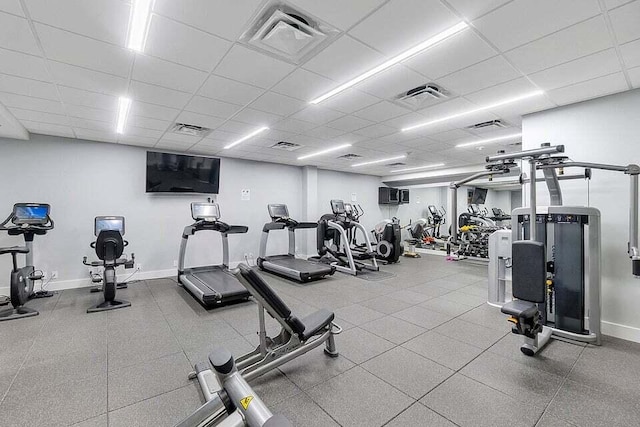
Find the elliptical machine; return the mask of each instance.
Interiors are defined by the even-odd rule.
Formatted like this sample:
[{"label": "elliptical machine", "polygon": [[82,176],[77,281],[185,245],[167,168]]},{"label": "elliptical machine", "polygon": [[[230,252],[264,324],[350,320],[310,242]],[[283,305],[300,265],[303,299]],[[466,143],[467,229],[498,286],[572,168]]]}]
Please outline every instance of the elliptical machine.
[{"label": "elliptical machine", "polygon": [[[119,266],[123,266],[127,269],[133,268],[135,261],[135,255],[131,253],[131,259],[121,258],[125,248],[130,243],[122,238],[125,233],[125,219],[121,216],[97,216],[94,221],[94,233],[97,237],[96,241],[91,243],[90,247],[95,249],[96,255],[101,261],[104,269],[103,274],[103,284],[102,288],[105,301],[87,309],[87,313],[91,313],[123,308],[131,306],[131,302],[115,299],[117,286],[116,269]],[[83,264],[91,266],[95,264],[91,262],[87,262],[87,257],[83,257]]]},{"label": "elliptical machine", "polygon": [[[401,240],[401,227],[398,219],[394,217],[392,220],[386,219],[377,224],[371,232],[374,240],[372,243],[374,253],[376,258],[386,264],[398,263],[404,249]],[[349,203],[344,203],[346,216],[351,220],[359,223],[359,219],[365,214],[364,209],[359,205],[353,205]],[[346,230],[353,251],[362,252],[366,252],[366,243],[358,244],[357,237],[354,227]]]},{"label": "elliptical machine", "polygon": [[[25,242],[25,246],[17,246],[0,248],[0,254],[11,254],[13,264],[10,281],[10,300],[12,307],[0,311],[0,321],[10,320],[20,318],[37,316],[40,312],[24,306],[29,299],[36,298],[51,297],[54,293],[44,291],[34,292],[35,281],[43,279],[43,273],[33,267],[33,240],[35,235],[44,235],[55,226],[49,215],[51,207],[47,204],[33,203],[16,203],[13,208],[11,215],[0,225],[0,231],[7,231],[10,236],[23,235]],[[26,259],[25,266],[18,267],[17,254],[25,254]]]}]

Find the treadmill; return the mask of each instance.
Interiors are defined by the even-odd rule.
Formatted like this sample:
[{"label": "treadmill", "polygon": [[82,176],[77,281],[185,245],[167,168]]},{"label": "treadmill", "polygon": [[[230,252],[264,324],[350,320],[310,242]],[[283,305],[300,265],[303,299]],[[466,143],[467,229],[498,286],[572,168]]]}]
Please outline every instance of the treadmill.
[{"label": "treadmill", "polygon": [[[295,231],[299,229],[316,229],[318,225],[316,222],[298,222],[290,218],[287,206],[284,204],[268,204],[268,211],[272,221],[264,225],[261,239],[260,254],[257,263],[260,269],[274,273],[303,283],[323,278],[328,275],[333,275],[336,269],[334,266],[311,261],[295,257]],[[289,248],[287,254],[266,256],[269,232],[275,230],[282,230],[286,228],[289,233]]]},{"label": "treadmill", "polygon": [[[228,234],[236,234],[247,233],[248,226],[230,225],[220,221],[220,211],[217,203],[193,202],[191,206],[192,217],[196,222],[184,228],[182,236],[178,265],[178,283],[188,290],[201,304],[208,308],[249,299],[250,293],[235,277],[229,270]],[[223,260],[221,265],[214,265],[185,268],[185,256],[188,239],[197,232],[206,230],[219,232],[222,237]]]}]

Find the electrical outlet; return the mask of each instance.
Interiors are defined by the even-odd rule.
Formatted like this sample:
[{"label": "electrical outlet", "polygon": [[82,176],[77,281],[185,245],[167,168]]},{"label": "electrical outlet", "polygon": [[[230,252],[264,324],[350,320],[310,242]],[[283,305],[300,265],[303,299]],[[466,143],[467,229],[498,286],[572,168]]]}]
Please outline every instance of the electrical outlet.
[{"label": "electrical outlet", "polygon": [[178,261],[176,260],[173,261],[173,266],[176,267],[178,266]]},{"label": "electrical outlet", "polygon": [[136,264],[136,268],[138,271],[142,271],[143,268],[141,263],[137,263],[139,264]]},{"label": "electrical outlet", "polygon": [[52,271],[51,274],[51,279],[58,279],[58,271]]}]

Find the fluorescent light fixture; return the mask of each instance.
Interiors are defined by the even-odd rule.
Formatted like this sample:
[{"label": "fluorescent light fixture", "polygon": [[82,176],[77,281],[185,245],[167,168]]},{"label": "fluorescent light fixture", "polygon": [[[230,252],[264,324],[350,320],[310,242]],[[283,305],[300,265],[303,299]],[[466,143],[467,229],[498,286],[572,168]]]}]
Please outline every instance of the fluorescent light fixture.
[{"label": "fluorescent light fixture", "polygon": [[317,104],[361,82],[370,77],[387,69],[396,64],[409,58],[434,45],[454,35],[469,27],[465,22],[461,22],[442,32],[396,56],[368,71],[360,75],[311,101],[310,104]]},{"label": "fluorescent light fixture", "polygon": [[473,146],[496,142],[510,139],[519,138],[522,136],[522,133],[513,134],[481,140],[464,143],[458,144],[457,143],[456,148],[460,148],[464,147]]},{"label": "fluorescent light fixture", "polygon": [[425,169],[445,166],[445,164],[443,163],[434,163],[436,164],[432,164],[421,166],[392,170],[389,172],[394,173],[406,172]]},{"label": "fluorescent light fixture", "polygon": [[263,126],[254,131],[247,135],[231,143],[224,147],[224,149],[229,149],[265,131],[269,129],[268,127],[264,126]]},{"label": "fluorescent light fixture", "polygon": [[353,167],[357,167],[374,164],[383,163],[389,161],[395,160],[402,159],[406,157],[406,155],[401,155],[397,156],[366,162],[359,163],[351,165]]},{"label": "fluorescent light fixture", "polygon": [[313,157],[325,154],[347,148],[352,146],[352,144],[345,144],[327,149],[309,154],[299,157],[298,156],[298,160],[302,160]]},{"label": "fluorescent light fixture", "polygon": [[116,133],[123,134],[126,123],[131,105],[131,99],[126,97],[120,97],[119,100],[118,113],[117,120]]},{"label": "fluorescent light fixture", "polygon": [[134,0],[132,7],[130,20],[128,40],[128,48],[138,52],[143,52],[147,36],[151,13],[151,11],[154,0]]},{"label": "fluorescent light fixture", "polygon": [[545,92],[541,90],[537,90],[517,97],[511,98],[492,104],[469,110],[463,112],[421,123],[401,129],[402,132],[405,132],[443,122],[457,118],[466,116],[480,111],[489,110],[526,99],[542,95]]}]

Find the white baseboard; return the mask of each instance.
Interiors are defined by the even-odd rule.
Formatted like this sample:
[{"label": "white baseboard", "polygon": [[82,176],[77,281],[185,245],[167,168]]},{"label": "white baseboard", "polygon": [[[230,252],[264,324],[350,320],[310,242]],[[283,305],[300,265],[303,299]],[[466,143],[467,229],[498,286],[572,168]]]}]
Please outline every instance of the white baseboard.
[{"label": "white baseboard", "polygon": [[637,328],[629,326],[606,321],[601,321],[601,330],[603,334],[626,340],[640,343],[640,328]]}]

